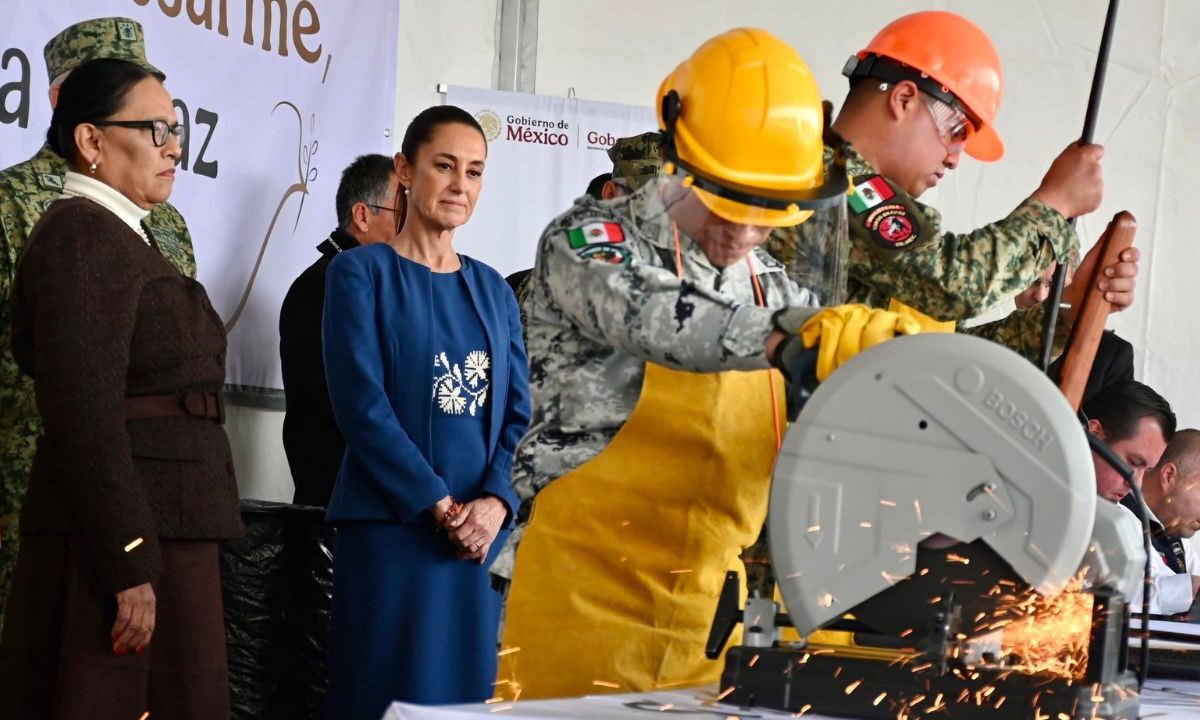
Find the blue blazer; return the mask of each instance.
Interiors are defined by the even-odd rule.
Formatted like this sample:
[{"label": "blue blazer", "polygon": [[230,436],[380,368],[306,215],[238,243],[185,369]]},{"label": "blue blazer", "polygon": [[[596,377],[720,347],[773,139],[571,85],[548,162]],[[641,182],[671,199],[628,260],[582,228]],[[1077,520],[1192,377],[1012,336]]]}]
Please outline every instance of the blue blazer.
[{"label": "blue blazer", "polygon": [[[323,323],[323,352],[334,415],[348,445],[327,512],[327,523],[357,520],[412,522],[450,491],[430,463],[433,372],[432,270],[402,257],[386,244],[374,244],[339,253],[328,268]],[[527,429],[530,413],[527,363],[516,299],[501,275],[485,264],[461,255],[463,276],[491,348],[493,368],[491,383],[487,468],[481,493],[494,495],[508,504],[510,525],[519,503],[510,481],[513,453]]]}]

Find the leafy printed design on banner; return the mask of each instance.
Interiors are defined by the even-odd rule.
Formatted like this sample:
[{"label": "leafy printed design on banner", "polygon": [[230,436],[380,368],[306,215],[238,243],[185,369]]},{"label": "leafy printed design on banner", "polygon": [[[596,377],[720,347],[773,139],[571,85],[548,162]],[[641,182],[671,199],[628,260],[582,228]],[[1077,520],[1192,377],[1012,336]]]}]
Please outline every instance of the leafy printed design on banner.
[{"label": "leafy printed design on banner", "polygon": [[435,356],[434,362],[435,374],[433,386],[433,396],[442,412],[453,415],[460,415],[467,411],[472,417],[482,411],[486,401],[489,387],[488,374],[490,367],[490,357],[486,351],[476,350],[468,353],[462,365],[450,362],[446,353],[442,352]]},{"label": "leafy printed design on banner", "polygon": [[286,101],[280,101],[272,108],[271,115],[281,107],[286,107],[295,114],[299,129],[297,153],[297,180],[284,191],[264,236],[253,268],[241,297],[229,320],[225,324],[226,334],[233,330],[245,308],[261,266],[277,222],[289,198],[294,194],[299,193],[300,199],[293,228],[293,233],[298,226],[303,210],[305,197],[309,194],[309,184],[316,181],[319,169],[312,163],[320,145],[315,138],[316,115],[310,115],[308,126],[309,140],[305,142],[305,130],[303,117],[299,108],[293,103]]}]

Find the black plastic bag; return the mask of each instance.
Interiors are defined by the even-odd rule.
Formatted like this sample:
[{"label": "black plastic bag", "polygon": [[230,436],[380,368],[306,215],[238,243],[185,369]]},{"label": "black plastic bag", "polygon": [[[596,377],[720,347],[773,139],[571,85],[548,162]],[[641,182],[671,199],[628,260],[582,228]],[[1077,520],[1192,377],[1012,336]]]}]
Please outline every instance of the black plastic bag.
[{"label": "black plastic bag", "polygon": [[326,714],[327,662],[331,618],[333,529],[324,524],[324,509],[245,499],[241,504],[245,533],[241,539],[222,545],[221,569],[233,718],[237,720],[323,720]]}]

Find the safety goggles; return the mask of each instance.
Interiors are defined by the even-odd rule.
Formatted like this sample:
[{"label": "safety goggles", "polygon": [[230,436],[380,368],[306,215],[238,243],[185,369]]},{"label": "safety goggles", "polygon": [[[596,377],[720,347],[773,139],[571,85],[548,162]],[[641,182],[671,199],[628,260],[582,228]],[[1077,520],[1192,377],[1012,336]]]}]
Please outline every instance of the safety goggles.
[{"label": "safety goggles", "polygon": [[954,146],[963,147],[974,130],[973,126],[968,116],[960,109],[939,99],[926,94],[921,94],[938,131],[943,144],[949,149]]}]

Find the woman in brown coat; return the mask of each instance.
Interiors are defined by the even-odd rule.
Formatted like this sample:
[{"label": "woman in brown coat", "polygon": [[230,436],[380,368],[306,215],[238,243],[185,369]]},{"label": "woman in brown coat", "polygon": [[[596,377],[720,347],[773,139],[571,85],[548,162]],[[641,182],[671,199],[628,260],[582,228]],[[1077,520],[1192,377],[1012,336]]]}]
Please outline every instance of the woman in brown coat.
[{"label": "woman in brown coat", "polygon": [[96,60],[73,71],[63,83],[49,133],[50,146],[70,163],[63,195],[42,217],[29,239],[13,288],[13,353],[21,368],[34,378],[38,408],[44,424],[22,513],[23,540],[0,647],[0,701],[12,717],[43,718],[179,718],[212,720],[230,716],[217,543],[241,532],[229,445],[223,428],[224,330],[201,285],[174,270],[140,221],[171,193],[181,131],[161,77],[127,61]]}]

